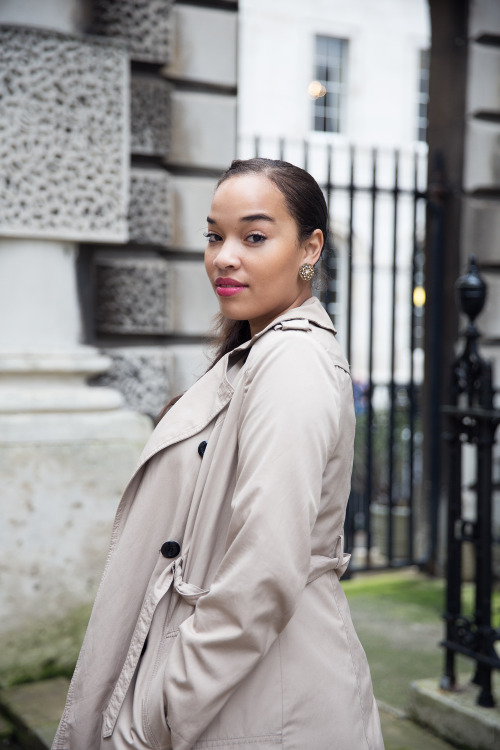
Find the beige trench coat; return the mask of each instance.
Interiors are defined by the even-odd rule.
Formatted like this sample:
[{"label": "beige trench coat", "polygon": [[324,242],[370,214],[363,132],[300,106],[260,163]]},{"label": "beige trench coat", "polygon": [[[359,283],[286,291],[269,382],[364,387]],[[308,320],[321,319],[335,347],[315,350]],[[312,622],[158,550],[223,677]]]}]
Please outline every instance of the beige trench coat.
[{"label": "beige trench coat", "polygon": [[350,483],[354,429],[351,379],[329,318],[315,297],[280,317],[250,341],[223,358],[175,404],[153,432],[119,506],[106,565],[53,749],[57,750],[233,748],[300,750],[384,750],[367,661],[351,622],[348,606],[338,579],[349,563],[343,552],[343,524]]}]

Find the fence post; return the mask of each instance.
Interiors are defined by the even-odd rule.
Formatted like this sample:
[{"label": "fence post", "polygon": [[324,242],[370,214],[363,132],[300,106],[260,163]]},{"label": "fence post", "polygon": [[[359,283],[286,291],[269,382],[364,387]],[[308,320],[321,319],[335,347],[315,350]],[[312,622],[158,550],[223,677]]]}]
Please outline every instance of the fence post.
[{"label": "fence post", "polygon": [[[486,295],[486,285],[479,275],[475,259],[471,256],[467,274],[458,280],[456,287],[458,306],[469,319],[464,333],[465,347],[452,366],[450,404],[441,409],[448,419],[448,430],[445,434],[449,452],[448,518],[447,523],[448,556],[445,623],[446,635],[442,644],[446,650],[445,669],[441,681],[441,689],[452,690],[456,682],[454,661],[457,652],[475,660],[476,670],[473,680],[480,688],[477,704],[492,708],[495,704],[492,692],[492,669],[500,669],[500,658],[494,650],[495,641],[500,639],[500,632],[491,627],[492,569],[492,454],[496,428],[500,422],[500,410],[495,410],[491,365],[482,358],[478,350],[479,332],[473,322],[484,306]],[[476,517],[474,521],[462,519],[462,447],[464,443],[473,444],[476,450]],[[473,543],[475,548],[475,610],[472,616],[462,615],[462,570],[461,566],[462,546],[464,542]]]}]

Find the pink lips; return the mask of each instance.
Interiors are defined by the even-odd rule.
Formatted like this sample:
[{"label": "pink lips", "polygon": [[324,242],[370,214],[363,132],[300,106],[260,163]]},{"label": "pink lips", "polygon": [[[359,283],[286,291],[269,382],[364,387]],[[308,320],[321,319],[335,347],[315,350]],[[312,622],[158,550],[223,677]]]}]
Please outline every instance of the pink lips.
[{"label": "pink lips", "polygon": [[219,277],[215,279],[216,293],[220,296],[227,297],[232,296],[240,292],[247,287],[239,282],[231,278]]}]

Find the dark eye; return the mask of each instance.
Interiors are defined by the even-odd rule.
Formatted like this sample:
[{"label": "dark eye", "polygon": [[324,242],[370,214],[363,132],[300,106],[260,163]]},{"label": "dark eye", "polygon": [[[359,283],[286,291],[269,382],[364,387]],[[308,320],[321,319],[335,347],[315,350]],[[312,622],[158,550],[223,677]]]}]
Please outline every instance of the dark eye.
[{"label": "dark eye", "polygon": [[260,233],[256,233],[254,232],[247,236],[246,240],[251,244],[259,244],[265,241],[266,237]]},{"label": "dark eye", "polygon": [[217,234],[213,232],[207,232],[202,235],[208,240],[208,244],[212,244],[221,240],[221,237]]}]

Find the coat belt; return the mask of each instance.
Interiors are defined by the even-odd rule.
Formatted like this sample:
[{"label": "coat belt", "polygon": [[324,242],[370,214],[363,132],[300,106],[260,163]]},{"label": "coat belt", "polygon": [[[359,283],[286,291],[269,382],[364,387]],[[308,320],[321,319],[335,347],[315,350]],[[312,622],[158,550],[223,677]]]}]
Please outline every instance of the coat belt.
[{"label": "coat belt", "polygon": [[344,541],[343,536],[339,536],[336,541],[332,557],[320,555],[312,555],[310,560],[309,575],[308,573],[307,584],[308,584],[327,572],[334,569],[339,580],[347,568],[352,555],[344,553]]}]

